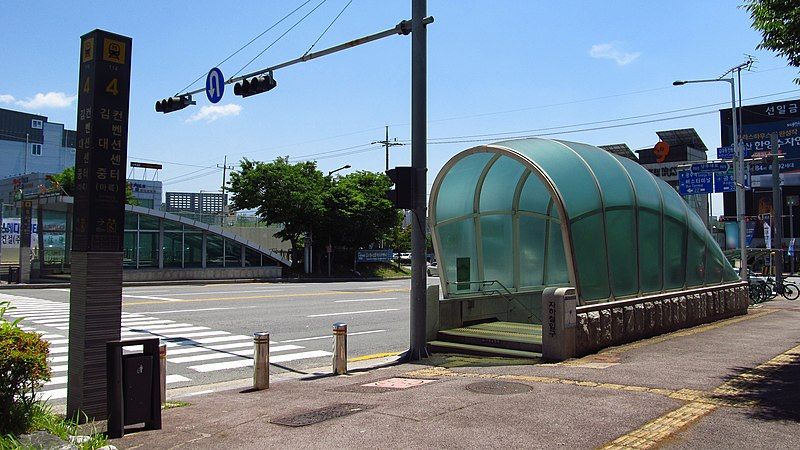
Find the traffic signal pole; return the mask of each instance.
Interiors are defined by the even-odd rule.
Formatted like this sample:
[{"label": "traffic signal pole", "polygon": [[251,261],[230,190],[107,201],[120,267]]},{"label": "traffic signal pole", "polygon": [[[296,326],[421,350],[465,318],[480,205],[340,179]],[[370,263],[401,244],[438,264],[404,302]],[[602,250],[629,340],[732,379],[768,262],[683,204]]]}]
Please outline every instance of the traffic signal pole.
[{"label": "traffic signal pole", "polygon": [[426,175],[427,169],[426,130],[426,99],[427,95],[426,76],[426,0],[412,0],[412,95],[411,104],[412,166],[415,170],[417,185],[415,203],[413,210],[411,241],[412,259],[412,271],[410,301],[410,346],[407,356],[408,360],[417,360],[428,356],[426,344],[426,294],[427,284],[426,261],[426,234],[427,212],[426,196],[427,190]]}]

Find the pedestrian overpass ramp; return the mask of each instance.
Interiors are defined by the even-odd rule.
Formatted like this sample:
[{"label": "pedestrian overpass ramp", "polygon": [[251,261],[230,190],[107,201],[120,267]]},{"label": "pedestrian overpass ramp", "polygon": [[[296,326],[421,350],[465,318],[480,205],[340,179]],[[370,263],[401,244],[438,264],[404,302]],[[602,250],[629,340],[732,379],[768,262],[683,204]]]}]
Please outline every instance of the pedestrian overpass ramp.
[{"label": "pedestrian overpass ramp", "polygon": [[[699,217],[671,186],[649,173],[636,162],[587,144],[535,138],[499,142],[467,149],[449,160],[435,179],[430,195],[429,214],[444,299],[428,300],[428,338],[434,348],[445,349],[449,343],[466,344],[466,334],[483,337],[465,345],[514,348],[515,344],[500,332],[506,325],[499,324],[476,331],[470,326],[498,322],[513,326],[527,325],[524,340],[541,342],[541,325],[548,322],[548,310],[542,310],[542,292],[548,287],[573,287],[577,298],[577,328],[584,327],[588,337],[583,352],[598,348],[599,342],[615,342],[660,332],[674,325],[681,327],[695,320],[712,320],[742,308],[732,305],[720,312],[681,320],[681,305],[676,305],[673,313],[671,299],[689,295],[692,310],[706,309],[705,300],[692,301],[692,296],[740,286],[740,280]],[[654,309],[657,300],[660,324],[655,325],[655,312],[641,319],[642,330],[605,339],[599,316],[611,330],[611,322],[625,324],[625,307],[630,307],[630,326],[636,331],[636,311]],[[596,315],[601,338],[589,336]],[[537,345],[527,345],[523,351],[536,352]]]}]

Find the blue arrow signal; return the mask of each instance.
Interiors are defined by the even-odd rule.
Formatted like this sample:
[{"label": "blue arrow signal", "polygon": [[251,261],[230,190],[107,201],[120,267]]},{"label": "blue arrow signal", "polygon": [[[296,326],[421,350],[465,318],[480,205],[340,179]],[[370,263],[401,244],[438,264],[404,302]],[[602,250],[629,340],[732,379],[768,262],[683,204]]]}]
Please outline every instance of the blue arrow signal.
[{"label": "blue arrow signal", "polygon": [[211,103],[217,103],[222,99],[225,85],[223,74],[219,68],[213,68],[208,73],[206,81],[206,91],[207,97]]}]

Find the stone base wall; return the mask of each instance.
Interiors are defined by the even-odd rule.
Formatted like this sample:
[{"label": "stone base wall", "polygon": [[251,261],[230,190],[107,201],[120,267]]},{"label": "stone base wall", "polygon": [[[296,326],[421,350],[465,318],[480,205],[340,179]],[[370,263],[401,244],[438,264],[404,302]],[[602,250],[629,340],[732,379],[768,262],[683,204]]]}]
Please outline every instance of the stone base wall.
[{"label": "stone base wall", "polygon": [[619,345],[681,329],[740,315],[746,314],[749,303],[749,293],[746,283],[735,283],[721,286],[701,288],[678,292],[593,305],[579,306],[576,311],[575,346],[575,356],[582,356],[610,346]]}]

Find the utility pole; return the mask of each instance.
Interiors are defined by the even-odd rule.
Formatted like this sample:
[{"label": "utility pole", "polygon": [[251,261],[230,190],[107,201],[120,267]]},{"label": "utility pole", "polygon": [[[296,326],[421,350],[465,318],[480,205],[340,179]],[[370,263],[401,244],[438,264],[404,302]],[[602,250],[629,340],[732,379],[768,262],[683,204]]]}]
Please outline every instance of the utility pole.
[{"label": "utility pole", "polygon": [[386,171],[390,170],[389,169],[389,148],[392,146],[401,146],[406,144],[399,143],[395,137],[393,141],[389,141],[389,135],[388,124],[385,127],[385,139],[382,141],[374,141],[370,144],[381,144],[385,146],[385,163]]},{"label": "utility pole", "polygon": [[414,361],[428,356],[426,342],[426,297],[427,293],[426,252],[427,207],[426,203],[427,183],[426,185],[427,157],[426,141],[427,137],[426,122],[427,100],[426,37],[426,0],[412,0],[412,49],[411,62],[412,94],[411,98],[412,148],[412,166],[415,170],[416,196],[413,210],[411,243],[412,257],[412,273],[410,299],[410,347],[407,355],[409,360]]},{"label": "utility pole", "polygon": [[784,267],[783,250],[783,205],[781,191],[779,169],[779,152],[778,133],[772,133],[770,137],[771,143],[772,189],[772,201],[773,207],[772,224],[774,227],[774,239],[775,245],[772,247],[777,250],[773,261],[775,269],[776,290],[779,294],[783,294],[783,288],[782,284],[783,278],[782,272]]},{"label": "utility pole", "polygon": [[217,164],[217,168],[223,169],[222,186],[221,188],[222,196],[221,227],[224,227],[225,217],[227,213],[227,203],[225,195],[226,181],[227,170],[233,170],[235,166],[227,166],[227,155],[225,155],[223,165]]}]

